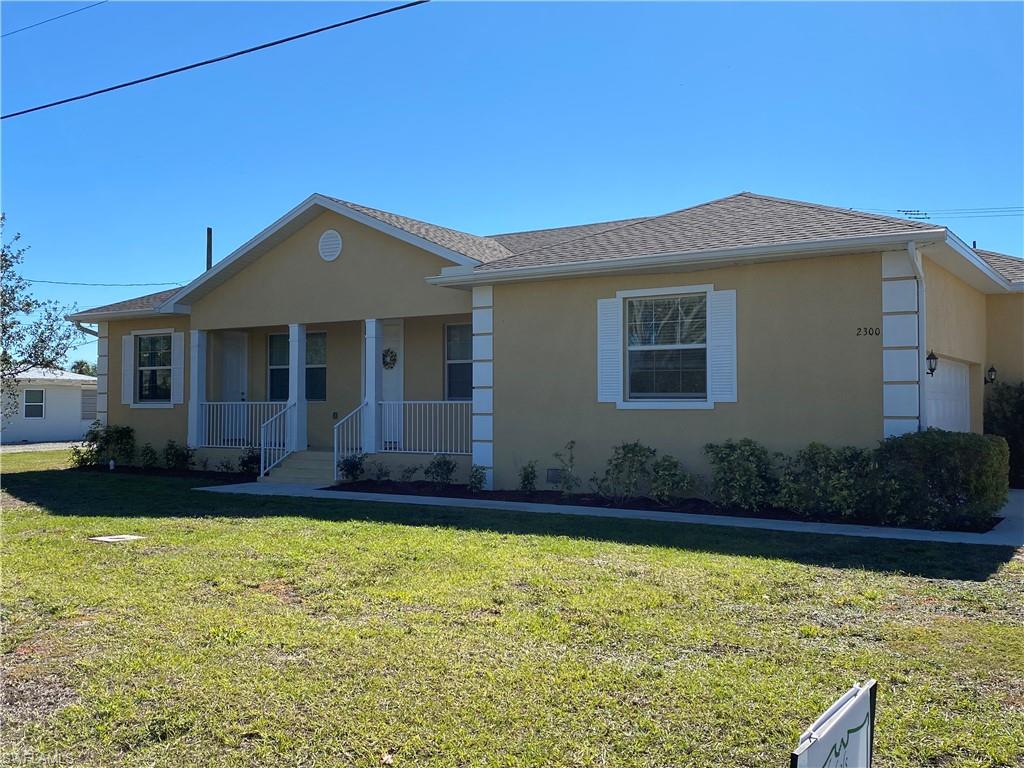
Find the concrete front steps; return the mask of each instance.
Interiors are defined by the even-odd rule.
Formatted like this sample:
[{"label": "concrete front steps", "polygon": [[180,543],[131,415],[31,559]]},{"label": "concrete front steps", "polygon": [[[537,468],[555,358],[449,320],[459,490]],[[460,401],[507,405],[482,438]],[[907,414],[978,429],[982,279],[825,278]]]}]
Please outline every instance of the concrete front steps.
[{"label": "concrete front steps", "polygon": [[270,471],[268,476],[258,478],[262,482],[285,483],[295,485],[303,485],[311,487],[322,487],[330,485],[334,482],[333,451],[325,451],[307,450],[290,454],[279,464]]}]

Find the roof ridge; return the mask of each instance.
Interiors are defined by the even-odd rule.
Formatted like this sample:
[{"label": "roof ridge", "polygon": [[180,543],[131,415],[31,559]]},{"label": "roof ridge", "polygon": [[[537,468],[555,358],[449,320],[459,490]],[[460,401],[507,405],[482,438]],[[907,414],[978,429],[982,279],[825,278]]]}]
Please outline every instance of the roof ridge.
[{"label": "roof ridge", "polygon": [[[866,212],[853,208],[845,208],[780,197],[765,195],[748,191],[744,191],[735,195],[793,205],[812,209],[836,212],[871,220],[905,223],[910,223],[925,228],[928,226],[919,220],[910,219]],[[944,225],[937,225],[934,229],[949,229]]]},{"label": "roof ridge", "polygon": [[[591,238],[601,237],[605,234],[634,226],[638,226],[654,220],[693,209],[712,205],[733,198],[737,198],[744,193],[736,193],[736,194],[710,200],[704,203],[699,203],[663,213],[659,213],[652,216],[642,216],[636,219],[622,219],[625,223],[621,226],[611,226],[598,232],[590,232],[583,234],[578,238],[567,238],[558,242],[527,249],[518,253],[514,253],[505,258],[518,257],[535,251],[539,251]],[[488,263],[493,264],[499,264],[506,259],[498,259]],[[577,226],[587,226],[587,224],[577,224]]]}]

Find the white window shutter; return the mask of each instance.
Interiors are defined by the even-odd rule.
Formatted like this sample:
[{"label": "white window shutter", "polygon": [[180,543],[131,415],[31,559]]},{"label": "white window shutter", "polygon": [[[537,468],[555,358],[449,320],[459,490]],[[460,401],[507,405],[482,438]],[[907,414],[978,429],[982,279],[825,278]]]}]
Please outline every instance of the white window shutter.
[{"label": "white window shutter", "polygon": [[737,402],[736,305],[736,290],[711,291],[710,296],[709,318],[710,333],[708,357],[710,399],[715,402]]},{"label": "white window shutter", "polygon": [[183,396],[184,384],[184,332],[173,332],[171,336],[171,404],[180,404],[184,402]]},{"label": "white window shutter", "polygon": [[623,365],[622,350],[622,302],[620,298],[598,299],[597,306],[597,402],[619,402],[622,397]]},{"label": "white window shutter", "polygon": [[129,334],[122,337],[122,356],[121,363],[122,367],[121,386],[121,403],[127,405],[131,405],[133,401],[135,374],[135,351],[134,336]]}]

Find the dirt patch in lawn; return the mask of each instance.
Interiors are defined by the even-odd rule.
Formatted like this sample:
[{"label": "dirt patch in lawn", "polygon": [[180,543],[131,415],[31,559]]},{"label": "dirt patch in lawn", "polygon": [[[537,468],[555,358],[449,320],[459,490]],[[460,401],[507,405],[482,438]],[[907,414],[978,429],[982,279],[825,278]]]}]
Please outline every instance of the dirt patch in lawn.
[{"label": "dirt patch in lawn", "polygon": [[0,657],[0,730],[7,731],[16,729],[33,722],[43,721],[56,712],[77,700],[77,694],[51,662],[52,648],[46,640],[35,639],[22,643]]},{"label": "dirt patch in lawn", "polygon": [[262,583],[257,587],[257,591],[276,597],[283,603],[290,605],[299,605],[303,602],[301,596],[292,584],[282,579],[272,579]]},{"label": "dirt patch in lawn", "polygon": [[[688,498],[669,504],[663,504],[653,499],[644,497],[621,500],[612,500],[593,494],[564,494],[556,490],[540,490],[529,492],[515,490],[471,491],[467,485],[456,484],[440,485],[429,481],[359,480],[328,487],[322,490],[482,500],[581,506],[594,508],[635,510],[779,520],[864,525],[885,525],[877,521],[850,519],[812,519],[801,517],[786,509],[771,507],[754,512],[718,504],[699,498]],[[945,530],[986,533],[1003,520],[997,517],[990,521],[972,526],[957,526]]]}]

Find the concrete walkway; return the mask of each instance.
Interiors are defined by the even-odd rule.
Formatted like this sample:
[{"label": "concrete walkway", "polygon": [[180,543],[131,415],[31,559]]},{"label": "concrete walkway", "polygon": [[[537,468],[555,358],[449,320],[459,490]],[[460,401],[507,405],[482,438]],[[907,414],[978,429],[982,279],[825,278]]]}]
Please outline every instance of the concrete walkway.
[{"label": "concrete walkway", "polygon": [[1009,502],[1003,512],[1003,521],[987,533],[974,533],[807,522],[724,516],[533,503],[525,503],[479,499],[449,498],[336,491],[314,489],[307,486],[268,482],[201,487],[196,490],[220,493],[245,494],[261,496],[279,496],[412,505],[423,507],[430,506],[568,515],[718,526],[815,534],[839,535],[897,540],[1024,547],[1024,490],[1011,490]]}]

